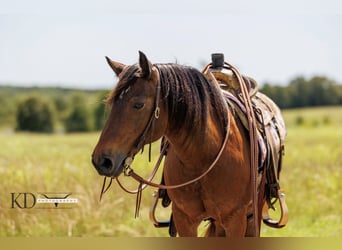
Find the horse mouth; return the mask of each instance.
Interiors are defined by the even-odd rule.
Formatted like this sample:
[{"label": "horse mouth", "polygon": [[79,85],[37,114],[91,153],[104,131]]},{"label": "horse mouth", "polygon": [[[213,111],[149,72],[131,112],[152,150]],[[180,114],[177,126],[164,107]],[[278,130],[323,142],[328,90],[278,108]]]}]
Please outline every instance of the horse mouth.
[{"label": "horse mouth", "polygon": [[92,157],[92,162],[94,166],[99,174],[100,175],[113,178],[117,177],[123,172],[125,163],[127,156],[123,154],[118,154],[114,156],[110,155],[102,156],[99,158]]}]

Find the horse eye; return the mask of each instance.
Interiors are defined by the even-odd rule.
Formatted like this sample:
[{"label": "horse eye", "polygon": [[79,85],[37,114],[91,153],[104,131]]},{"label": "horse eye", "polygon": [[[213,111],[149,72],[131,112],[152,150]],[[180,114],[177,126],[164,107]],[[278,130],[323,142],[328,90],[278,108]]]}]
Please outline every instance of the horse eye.
[{"label": "horse eye", "polygon": [[140,109],[144,107],[145,104],[144,103],[136,102],[138,103],[134,103],[133,107],[136,109]]}]

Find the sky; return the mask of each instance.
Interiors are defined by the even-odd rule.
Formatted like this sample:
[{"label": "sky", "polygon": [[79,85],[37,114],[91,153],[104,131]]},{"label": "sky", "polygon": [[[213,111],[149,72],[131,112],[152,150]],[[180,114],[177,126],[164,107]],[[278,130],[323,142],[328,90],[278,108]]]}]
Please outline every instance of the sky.
[{"label": "sky", "polygon": [[286,84],[292,79],[298,76],[324,75],[342,83],[342,0],[289,0],[285,1],[267,0],[168,0],[98,0],[94,1],[82,0],[0,0],[0,85],[39,86],[53,86],[94,89],[101,88],[109,89],[113,87],[117,79],[106,63],[105,56],[109,56],[113,60],[132,65],[138,61],[138,50],[143,51],[152,63],[177,63],[192,66],[201,70],[204,64],[209,63],[211,53],[220,52],[224,53],[226,61],[236,66],[242,74],[251,76],[261,83]]}]

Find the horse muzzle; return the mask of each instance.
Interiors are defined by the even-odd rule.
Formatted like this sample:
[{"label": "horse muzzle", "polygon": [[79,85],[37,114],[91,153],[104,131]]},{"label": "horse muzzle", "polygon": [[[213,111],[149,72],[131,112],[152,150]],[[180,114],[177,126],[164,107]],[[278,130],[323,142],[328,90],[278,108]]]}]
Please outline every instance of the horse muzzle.
[{"label": "horse muzzle", "polygon": [[109,177],[117,177],[123,172],[125,164],[125,160],[128,158],[126,154],[117,153],[119,154],[111,155],[102,155],[98,157],[92,156],[92,163],[100,175],[103,175]]}]

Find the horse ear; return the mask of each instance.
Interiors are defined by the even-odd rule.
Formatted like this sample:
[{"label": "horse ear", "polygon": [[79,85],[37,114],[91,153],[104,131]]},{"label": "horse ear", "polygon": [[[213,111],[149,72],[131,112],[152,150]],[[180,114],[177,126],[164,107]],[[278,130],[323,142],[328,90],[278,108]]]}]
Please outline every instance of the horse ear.
[{"label": "horse ear", "polygon": [[126,65],[123,64],[118,62],[113,61],[109,58],[106,55],[105,59],[106,57],[107,62],[112,69],[115,73],[118,77],[119,75],[126,66]]},{"label": "horse ear", "polygon": [[152,70],[152,63],[148,60],[146,56],[143,52],[139,51],[139,65],[141,69],[143,79],[144,78],[149,78],[151,74]]}]

